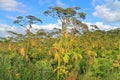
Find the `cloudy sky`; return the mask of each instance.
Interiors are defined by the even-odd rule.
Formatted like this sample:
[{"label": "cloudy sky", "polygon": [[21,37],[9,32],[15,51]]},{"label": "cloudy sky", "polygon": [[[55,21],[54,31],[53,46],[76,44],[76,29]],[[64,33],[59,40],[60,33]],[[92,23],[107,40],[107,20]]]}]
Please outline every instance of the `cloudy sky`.
[{"label": "cloudy sky", "polygon": [[47,8],[47,7],[52,6],[60,6],[66,8],[68,7],[79,6],[81,7],[81,11],[85,12],[87,15],[85,20],[82,21],[88,24],[88,25],[92,24],[96,24],[100,29],[105,30],[113,29],[119,27],[120,27],[120,0],[0,0],[0,36],[7,36],[11,35],[6,32],[9,31],[14,31],[20,33],[24,33],[24,29],[14,24],[13,23],[13,22],[17,16],[23,16],[30,15],[30,14],[35,16],[39,18],[43,21],[43,23],[38,25],[33,25],[33,30],[37,29],[41,29],[42,28],[50,30],[55,27],[60,27],[60,23],[59,20],[53,19],[54,18],[44,16],[43,13]]}]

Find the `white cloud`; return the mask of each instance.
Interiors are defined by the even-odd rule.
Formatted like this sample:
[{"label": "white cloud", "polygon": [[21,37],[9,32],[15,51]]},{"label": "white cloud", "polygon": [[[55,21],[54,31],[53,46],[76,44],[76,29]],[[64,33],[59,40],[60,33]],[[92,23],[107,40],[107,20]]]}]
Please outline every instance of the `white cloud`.
[{"label": "white cloud", "polygon": [[106,0],[92,0],[91,5],[94,6],[97,4],[98,5],[99,4],[100,5],[104,4]]},{"label": "white cloud", "polygon": [[[8,31],[13,31],[21,34],[25,34],[25,29],[23,27],[19,27],[11,26],[4,24],[0,24],[0,34],[1,32],[0,37],[7,37],[12,35],[7,32]],[[53,29],[53,28],[57,28],[61,29],[61,22],[58,20],[59,21],[55,24],[51,24],[53,23],[45,25],[39,25],[35,24],[31,27],[33,28],[31,30],[34,34],[37,30],[42,29],[49,31]],[[90,25],[95,24],[93,25],[97,25],[100,30],[107,30],[105,31],[112,29],[118,28],[119,27],[115,27],[108,25],[106,25],[101,22],[92,23],[90,22],[83,22],[86,23],[89,27],[89,29],[91,29]]]},{"label": "white cloud", "polygon": [[[42,5],[53,5],[51,6],[55,5],[63,7],[67,7],[65,6],[67,5],[60,0],[55,0],[57,1],[53,0],[39,0],[39,4]],[[53,4],[54,3],[56,4]]]},{"label": "white cloud", "polygon": [[16,29],[16,27],[12,26],[12,27],[8,25],[4,24],[0,24],[0,34],[1,32],[0,36],[2,37],[10,35],[10,34],[7,33],[7,31],[15,31]]},{"label": "white cloud", "polygon": [[96,2],[96,0],[92,0],[91,5],[94,6]]},{"label": "white cloud", "polygon": [[[120,8],[119,10],[120,6],[120,1],[118,0],[105,0],[105,3],[100,5],[96,5],[95,10],[96,11],[92,14],[96,17],[98,17],[103,19],[104,21],[109,22],[116,22],[120,21]],[[93,0],[94,2],[96,1],[94,0]]]},{"label": "white cloud", "polygon": [[16,8],[19,6],[23,6],[23,4],[19,2],[18,2],[15,0],[0,0],[0,9],[2,9],[8,11],[20,11]]},{"label": "white cloud", "polygon": [[10,16],[6,16],[6,18],[13,20],[17,19],[15,18],[17,17]]},{"label": "white cloud", "polygon": [[[16,32],[20,34],[25,34],[25,28],[21,27],[17,27],[4,24],[0,24],[0,34],[1,32],[0,37],[4,37],[13,36],[7,32],[10,31]],[[54,24],[50,23],[52,24],[42,25],[33,24],[32,27],[31,31],[34,33],[38,30],[41,29],[47,30],[48,31],[53,29],[54,28],[62,28],[60,26],[60,22],[58,19],[58,23]],[[27,25],[27,27],[28,27],[28,26]]]},{"label": "white cloud", "polygon": [[54,29],[55,28],[62,28],[57,24],[52,24],[42,25],[38,25],[34,24],[32,27],[31,31],[32,31],[34,34],[37,30],[42,29],[49,31]]},{"label": "white cloud", "polygon": [[[53,28],[57,28],[61,29],[61,23],[59,19],[57,22],[57,23],[54,24],[52,23],[44,25],[40,25],[34,24],[33,23],[31,31],[34,32],[35,32],[40,29],[43,29],[49,31],[55,29]],[[27,27],[29,27],[28,25]]]},{"label": "white cloud", "polygon": [[83,22],[86,23],[89,27],[89,29],[91,29],[90,25],[94,25],[93,24],[97,26],[100,30],[105,30],[105,31],[117,28],[120,28],[116,26],[106,25],[102,23],[104,22],[98,22],[94,23],[88,22]]},{"label": "white cloud", "polygon": [[50,4],[52,3],[52,0],[39,0],[39,4],[41,5]]},{"label": "white cloud", "polygon": [[56,0],[56,4],[59,6],[63,7],[67,7],[65,6],[67,5],[60,0]]}]

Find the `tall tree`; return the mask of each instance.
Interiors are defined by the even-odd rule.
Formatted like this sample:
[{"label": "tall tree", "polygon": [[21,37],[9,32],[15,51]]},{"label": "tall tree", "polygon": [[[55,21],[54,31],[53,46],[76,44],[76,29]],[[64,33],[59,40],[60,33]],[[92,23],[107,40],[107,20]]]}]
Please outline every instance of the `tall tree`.
[{"label": "tall tree", "polygon": [[[26,28],[26,32],[28,32],[29,34],[31,27],[32,29],[32,25],[37,23],[38,22],[42,23],[42,20],[32,15],[29,15],[25,16],[25,18],[21,16],[16,17],[16,20],[14,20],[14,24],[17,24],[25,28]],[[26,27],[27,26],[29,27]]]},{"label": "tall tree", "polygon": [[62,24],[62,31],[66,31],[66,28],[71,25],[75,25],[73,26],[78,25],[80,26],[78,27],[82,27],[83,26],[79,24],[81,24],[81,19],[85,19],[86,14],[83,12],[78,11],[80,10],[80,7],[74,7],[64,8],[57,6],[54,7],[48,7],[48,10],[44,11],[45,16],[46,15],[53,16],[51,17],[56,18],[60,20]]}]

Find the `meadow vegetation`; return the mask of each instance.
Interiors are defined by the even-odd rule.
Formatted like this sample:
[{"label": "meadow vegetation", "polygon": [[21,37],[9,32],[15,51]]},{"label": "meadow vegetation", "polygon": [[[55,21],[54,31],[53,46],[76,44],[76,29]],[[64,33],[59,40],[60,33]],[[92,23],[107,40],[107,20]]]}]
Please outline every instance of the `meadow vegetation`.
[{"label": "meadow vegetation", "polygon": [[[81,22],[82,21],[80,20],[85,18],[85,13],[77,11],[81,8],[78,7],[65,9],[60,7],[49,7],[47,11],[44,12],[44,14],[52,16],[54,18],[58,17],[57,18],[61,20],[62,25],[62,29],[59,29],[55,28],[50,32],[46,32],[45,30],[41,29],[34,33],[31,32],[32,26],[32,24],[35,24],[37,22],[41,22],[42,24],[42,20],[34,16],[30,15],[25,17],[25,18],[21,16],[18,16],[14,22],[14,23],[26,28],[26,33],[24,34],[20,34],[15,32],[9,31],[10,34],[14,35],[13,37],[1,38],[0,39],[0,80],[120,80],[120,29],[118,28],[111,30],[107,31],[99,30],[96,25],[92,25],[90,26],[94,28],[91,30],[89,30],[87,25],[86,24]],[[67,29],[69,25],[73,25],[71,29]],[[29,25],[29,28],[24,26]]]}]

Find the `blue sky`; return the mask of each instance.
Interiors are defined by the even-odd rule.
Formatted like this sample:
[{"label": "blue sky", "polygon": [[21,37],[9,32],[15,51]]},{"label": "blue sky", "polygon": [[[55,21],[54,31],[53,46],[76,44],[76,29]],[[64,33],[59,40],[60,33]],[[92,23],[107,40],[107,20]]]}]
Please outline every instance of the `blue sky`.
[{"label": "blue sky", "polygon": [[50,29],[54,27],[58,27],[60,23],[59,22],[59,21],[51,17],[47,17],[43,15],[43,13],[47,8],[49,6],[60,6],[66,8],[68,7],[79,6],[81,7],[81,11],[85,12],[87,15],[85,20],[82,21],[88,24],[88,25],[92,24],[96,24],[99,28],[104,30],[107,29],[112,29],[118,27],[120,27],[120,8],[119,10],[120,4],[120,0],[0,0],[0,36],[9,36],[6,31],[10,30],[20,32],[18,33],[23,33],[22,28],[20,28],[16,25],[13,24],[13,22],[16,17],[21,15],[22,16],[30,15],[30,14],[40,18],[43,22],[42,24],[38,25],[34,25],[34,28],[38,28],[37,29],[41,28]]}]

